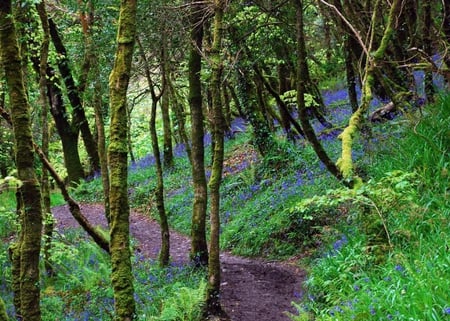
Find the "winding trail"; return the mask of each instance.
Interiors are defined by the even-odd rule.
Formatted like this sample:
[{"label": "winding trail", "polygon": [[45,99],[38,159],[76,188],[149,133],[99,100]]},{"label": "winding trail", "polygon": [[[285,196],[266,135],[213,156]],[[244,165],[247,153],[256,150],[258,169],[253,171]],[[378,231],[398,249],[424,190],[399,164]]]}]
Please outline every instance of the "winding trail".
[{"label": "winding trail", "polygon": [[[290,320],[285,313],[285,311],[295,312],[290,302],[297,300],[296,293],[300,293],[305,276],[305,272],[290,264],[281,262],[270,262],[259,259],[253,259],[238,257],[224,251],[221,255],[222,281],[221,287],[222,291],[221,304],[232,321],[286,321]],[[131,211],[130,220],[130,230],[132,235],[137,241],[135,250],[150,258],[156,259],[158,255],[161,241],[159,226],[157,222],[138,212]],[[171,259],[177,263],[187,263],[190,246],[189,238],[171,230]],[[82,212],[93,225],[106,227],[106,223],[103,206],[95,204],[85,204],[81,206]],[[78,223],[72,217],[67,206],[59,206],[52,209],[59,230],[69,227],[78,227]]]}]

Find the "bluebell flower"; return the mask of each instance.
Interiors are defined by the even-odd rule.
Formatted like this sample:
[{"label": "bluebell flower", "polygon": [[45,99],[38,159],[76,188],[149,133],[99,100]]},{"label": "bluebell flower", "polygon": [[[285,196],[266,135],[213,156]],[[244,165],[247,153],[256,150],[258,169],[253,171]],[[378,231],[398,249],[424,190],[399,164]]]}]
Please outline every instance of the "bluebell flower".
[{"label": "bluebell flower", "polygon": [[443,309],[443,313],[446,315],[450,315],[450,306],[445,307]]},{"label": "bluebell flower", "polygon": [[348,240],[346,236],[344,234],[341,239],[337,240],[333,245],[333,249],[336,251],[339,251],[344,245],[348,243]]},{"label": "bluebell flower", "polygon": [[403,272],[404,271],[404,267],[398,264],[397,264],[394,269],[399,272]]}]

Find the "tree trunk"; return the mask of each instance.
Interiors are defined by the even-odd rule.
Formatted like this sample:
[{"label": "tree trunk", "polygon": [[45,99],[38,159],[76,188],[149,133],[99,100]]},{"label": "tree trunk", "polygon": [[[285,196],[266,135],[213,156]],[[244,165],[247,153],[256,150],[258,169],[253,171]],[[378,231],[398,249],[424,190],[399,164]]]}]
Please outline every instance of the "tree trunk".
[{"label": "tree trunk", "polygon": [[39,258],[41,246],[42,220],[41,195],[39,185],[34,168],[33,143],[32,139],[30,109],[25,88],[21,66],[22,61],[19,53],[15,27],[12,15],[11,0],[0,2],[0,38],[1,58],[4,70],[11,106],[11,117],[15,141],[15,154],[18,177],[22,184],[19,193],[23,206],[22,222],[21,231],[22,236],[19,248],[20,258],[20,312],[23,320],[32,321],[41,321],[39,277]]},{"label": "tree trunk", "polygon": [[183,143],[185,147],[188,158],[192,163],[192,157],[190,141],[187,134],[186,129],[186,118],[184,106],[181,102],[174,88],[172,81],[168,78],[167,86],[167,90],[169,91],[172,103],[172,109],[175,113],[176,125],[178,133],[181,143]]},{"label": "tree trunk", "polygon": [[352,156],[352,151],[353,139],[360,127],[363,121],[363,115],[368,109],[373,97],[372,88],[375,80],[374,75],[379,62],[383,57],[395,31],[395,23],[401,7],[401,0],[394,0],[391,5],[387,23],[380,44],[370,57],[367,58],[362,85],[362,91],[361,104],[356,112],[350,117],[349,124],[339,136],[342,142],[342,149],[341,156],[336,164],[342,174],[344,181],[351,185],[357,184],[362,180],[354,174],[354,170]]},{"label": "tree trunk", "polygon": [[97,131],[97,140],[99,156],[101,171],[101,175],[103,191],[105,210],[105,215],[109,224],[111,222],[110,213],[110,191],[109,172],[107,155],[106,144],[106,138],[104,121],[102,97],[103,90],[99,76],[99,68],[98,63],[96,58],[93,64],[93,68],[97,75],[94,85],[94,94],[93,101],[95,116],[95,120]]},{"label": "tree trunk", "polygon": [[261,155],[265,157],[275,145],[275,144],[267,122],[258,106],[257,106],[254,95],[254,90],[249,80],[250,69],[246,66],[245,67],[246,62],[242,62],[242,58],[241,56],[235,64],[237,76],[237,95],[239,99],[243,114],[245,115],[245,119],[249,121],[253,128],[254,143]]},{"label": "tree trunk", "polygon": [[159,220],[161,231],[161,249],[159,255],[160,266],[164,267],[169,264],[170,254],[170,235],[164,200],[164,187],[163,170],[156,126],[156,112],[158,103],[167,91],[166,79],[163,70],[162,79],[162,87],[159,94],[156,93],[154,82],[152,80],[150,66],[147,60],[144,49],[138,38],[137,41],[140,51],[140,56],[144,63],[144,70],[148,85],[150,90],[152,101],[150,115],[149,125],[152,149],[155,161],[157,178],[157,184],[155,193],[156,203],[160,221]]},{"label": "tree trunk", "polygon": [[72,123],[75,128],[80,130],[86,150],[88,154],[91,167],[91,172],[100,171],[100,166],[97,145],[90,130],[89,123],[86,117],[80,95],[74,81],[69,65],[66,49],[59,35],[59,32],[55,24],[52,19],[49,19],[49,28],[52,41],[55,48],[60,57],[58,60],[58,67],[66,87],[70,103],[73,109],[72,118]]},{"label": "tree trunk", "polygon": [[[433,56],[433,50],[432,27],[431,4],[427,1],[423,1],[422,8],[423,6],[423,38],[422,42],[423,50],[429,58]],[[426,70],[425,73],[424,84],[425,90],[425,94],[427,101],[431,103],[434,102],[435,89],[433,83],[433,75],[431,70]]]},{"label": "tree trunk", "polygon": [[225,6],[225,0],[215,0],[213,5],[215,14],[214,23],[213,41],[210,54],[211,72],[212,115],[212,124],[213,135],[215,142],[213,153],[214,154],[210,180],[209,183],[211,203],[210,216],[210,245],[208,271],[208,284],[206,298],[207,310],[208,314],[215,315],[222,315],[223,313],[220,302],[220,282],[221,282],[220,269],[220,187],[222,179],[222,175],[224,156],[224,129],[225,121],[223,113],[221,89],[221,82],[223,66],[221,55],[221,46],[223,35],[223,27],[222,23]]},{"label": "tree trunk", "polygon": [[129,82],[136,31],[136,16],[137,4],[136,0],[121,0],[117,40],[118,46],[115,57],[114,66],[111,72],[109,81],[111,117],[110,130],[110,142],[108,151],[110,170],[110,212],[111,216],[110,237],[111,264],[112,268],[111,277],[114,292],[115,308],[115,320],[128,321],[136,319],[133,281],[131,259],[129,225],[129,210],[127,182],[128,174],[127,170],[128,166],[127,157],[128,152],[127,141],[128,126],[127,103],[127,90]]},{"label": "tree trunk", "polygon": [[[36,5],[43,31],[43,38],[40,52],[39,75],[39,89],[41,112],[42,150],[45,156],[48,158],[49,142],[49,135],[48,116],[49,104],[47,94],[47,90],[46,68],[48,61],[49,44],[50,40],[47,15],[44,1]],[[51,263],[51,253],[52,239],[54,227],[54,222],[51,210],[49,175],[46,168],[42,163],[41,186],[43,212],[45,217],[44,224],[44,245],[43,249],[44,257],[44,264],[47,276],[54,276],[54,270]]]},{"label": "tree trunk", "polygon": [[[169,169],[174,167],[174,160],[172,138],[172,129],[170,117],[170,94],[166,87],[162,94],[161,103],[161,107],[163,127],[163,157],[164,167]],[[167,48],[167,44],[166,37],[162,36],[161,53],[161,69],[164,86],[166,86],[167,82],[167,78],[169,77],[170,67],[168,63]]]},{"label": "tree trunk", "polygon": [[297,21],[297,55],[298,53],[297,62],[297,101],[299,112],[300,121],[304,132],[309,142],[312,146],[317,155],[324,165],[325,165],[329,172],[339,180],[341,180],[342,176],[337,167],[329,157],[317,138],[311,125],[308,118],[307,109],[305,105],[305,97],[304,97],[306,90],[304,75],[308,73],[307,68],[304,30],[303,13],[303,0],[293,0],[296,11]]},{"label": "tree trunk", "polygon": [[293,140],[294,138],[289,136],[292,136],[292,132],[290,128],[290,124],[292,124],[296,130],[299,135],[304,136],[303,131],[300,126],[297,122],[292,116],[287,106],[280,96],[265,78],[257,67],[258,66],[254,66],[254,70],[264,84],[267,90],[272,96],[278,104],[282,118],[289,122],[289,127],[284,126],[288,139]]},{"label": "tree trunk", "polygon": [[[75,184],[81,181],[85,176],[79,155],[78,144],[78,131],[72,127],[67,117],[67,112],[65,108],[61,91],[57,84],[52,80],[49,81],[47,90],[50,103],[50,111],[54,119],[56,128],[61,139],[65,166],[67,171],[68,181],[71,184]],[[47,70],[47,74],[50,80],[54,76],[52,71]]]},{"label": "tree trunk", "polygon": [[351,47],[357,45],[351,35],[347,35],[345,40],[344,47],[345,62],[346,74],[347,88],[349,99],[350,105],[353,113],[358,109],[358,101],[356,89],[356,83],[357,79],[353,62],[352,53]]},{"label": "tree trunk", "polygon": [[208,251],[206,239],[206,222],[207,200],[207,185],[205,173],[204,156],[204,119],[202,103],[202,94],[200,74],[201,74],[201,54],[203,35],[203,17],[204,5],[195,1],[191,1],[191,46],[189,54],[189,101],[191,116],[191,135],[192,171],[194,194],[191,233],[191,245],[190,260],[198,267],[208,265]]},{"label": "tree trunk", "polygon": [[164,202],[164,191],[163,170],[161,160],[157,134],[156,129],[156,112],[158,100],[152,93],[152,101],[150,123],[150,130],[153,153],[155,160],[157,179],[157,185],[155,194],[156,198],[156,204],[159,214],[161,233],[161,249],[159,255],[159,262],[161,267],[164,267],[168,265],[170,256],[170,238],[168,222]]}]

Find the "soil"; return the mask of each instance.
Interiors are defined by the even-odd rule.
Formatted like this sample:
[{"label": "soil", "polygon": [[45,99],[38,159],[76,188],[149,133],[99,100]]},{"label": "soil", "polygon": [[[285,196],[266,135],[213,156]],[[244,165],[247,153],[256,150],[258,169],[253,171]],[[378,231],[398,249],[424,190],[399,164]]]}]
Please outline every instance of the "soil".
[{"label": "soil", "polygon": [[[227,252],[222,252],[221,257],[222,280],[221,287],[221,304],[231,321],[290,321],[285,311],[296,312],[290,303],[298,300],[298,293],[302,292],[302,285],[306,273],[288,262],[279,262],[234,256]],[[136,240],[135,250],[150,258],[157,258],[161,239],[159,226],[157,222],[138,212],[131,211],[130,220],[130,230],[132,235]],[[188,263],[188,257],[190,246],[189,238],[171,230],[171,258],[174,263]],[[85,204],[81,206],[82,212],[94,226],[106,226],[106,223],[103,206],[95,204]],[[59,206],[52,209],[60,230],[69,227],[78,227],[77,223],[72,217],[67,206]]]}]

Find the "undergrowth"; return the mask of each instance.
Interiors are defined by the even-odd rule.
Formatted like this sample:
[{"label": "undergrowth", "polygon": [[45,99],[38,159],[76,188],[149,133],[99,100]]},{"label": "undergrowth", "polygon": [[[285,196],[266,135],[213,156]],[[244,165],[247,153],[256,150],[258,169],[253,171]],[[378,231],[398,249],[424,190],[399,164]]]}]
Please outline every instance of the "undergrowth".
[{"label": "undergrowth", "polygon": [[[61,320],[99,320],[104,321],[113,320],[114,305],[113,292],[110,281],[110,264],[109,257],[83,233],[76,229],[64,230],[64,234],[58,233],[53,241],[52,254],[52,263],[56,276],[49,276],[42,272],[41,279],[41,300],[42,320],[46,321]],[[201,313],[205,288],[204,274],[188,266],[182,266],[172,265],[165,269],[159,268],[158,262],[136,255],[133,259],[134,286],[138,320],[172,320],[198,320]],[[8,309],[8,315],[13,319],[14,313],[12,300],[11,275],[11,268],[9,260],[6,256],[7,250],[7,244],[2,244],[0,259],[1,272],[0,277],[0,295],[4,300]],[[40,271],[46,271],[43,266]]]},{"label": "undergrowth", "polygon": [[374,153],[371,166],[365,169],[371,179],[359,190],[334,189],[326,194],[298,202],[292,209],[311,216],[320,215],[321,211],[331,208],[341,208],[345,213],[345,220],[334,227],[330,243],[312,263],[306,293],[301,303],[294,303],[300,314],[291,316],[292,320],[450,320],[450,257],[448,253],[450,244],[450,206],[449,195],[450,97],[446,96],[434,106],[427,106],[421,114],[411,114],[397,122],[381,125],[377,134],[385,132],[384,126],[397,126],[396,130],[390,129],[391,138],[378,147],[379,153]]}]

